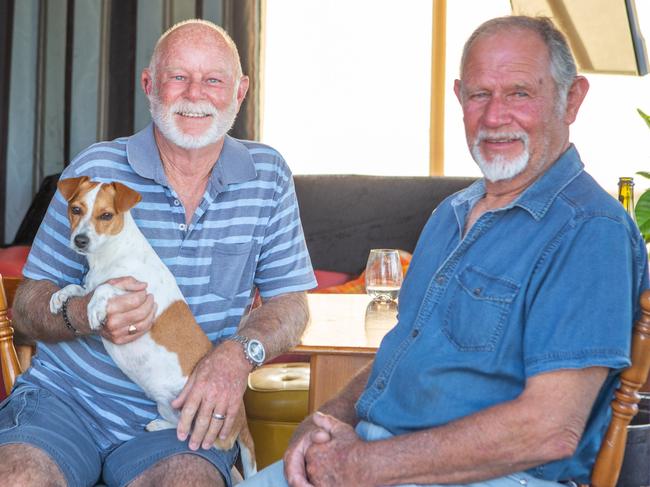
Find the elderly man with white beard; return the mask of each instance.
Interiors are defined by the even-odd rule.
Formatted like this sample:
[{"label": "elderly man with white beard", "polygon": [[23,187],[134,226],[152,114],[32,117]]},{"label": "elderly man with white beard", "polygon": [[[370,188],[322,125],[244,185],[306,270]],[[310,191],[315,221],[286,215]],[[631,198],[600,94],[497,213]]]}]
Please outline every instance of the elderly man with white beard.
[{"label": "elderly man with white beard", "polygon": [[283,460],[244,482],[244,487],[405,486],[470,485],[474,487],[553,487],[572,481],[586,484],[610,415],[609,406],[620,370],[629,364],[630,335],[640,292],[648,286],[648,264],[643,239],[622,206],[595,183],[586,172],[575,147],[569,142],[569,129],[589,88],[586,78],[577,75],[575,63],[563,35],[546,19],[513,16],[495,19],[482,24],[466,42],[455,92],[462,108],[468,147],[485,177],[444,201],[434,212],[422,232],[399,296],[398,324],[384,338],[373,363],[350,382],[344,390],[298,427]]},{"label": "elderly man with white beard", "polygon": [[[144,427],[157,416],[156,405],[118,369],[102,345],[101,337],[120,345],[137,339],[151,329],[154,304],[144,284],[127,275],[110,282],[127,292],[108,301],[108,317],[99,335],[90,332],[86,309],[91,296],[70,298],[61,314],[50,314],[49,297],[64,285],[81,283],[88,266],[84,257],[70,250],[66,200],[57,192],[39,231],[23,273],[27,279],[15,298],[14,314],[17,331],[39,343],[32,365],[19,379],[0,415],[0,476],[7,485],[93,485],[100,479],[109,486],[232,485],[231,469],[238,450],[220,451],[212,447],[215,439],[229,434],[252,368],[297,344],[308,319],[305,290],[316,286],[300,222],[291,172],[280,155],[271,147],[227,136],[250,83],[243,74],[235,44],[221,28],[206,21],[194,20],[175,25],[158,40],[149,67],[142,72],[141,85],[150,102],[153,123],[133,136],[96,144],[81,152],[64,171],[62,178],[85,176],[97,181],[120,181],[141,193],[143,199],[131,212],[138,226],[174,275],[194,315],[215,346],[197,365],[173,405],[181,412],[178,428],[146,433]],[[263,304],[248,313],[256,291]]]}]

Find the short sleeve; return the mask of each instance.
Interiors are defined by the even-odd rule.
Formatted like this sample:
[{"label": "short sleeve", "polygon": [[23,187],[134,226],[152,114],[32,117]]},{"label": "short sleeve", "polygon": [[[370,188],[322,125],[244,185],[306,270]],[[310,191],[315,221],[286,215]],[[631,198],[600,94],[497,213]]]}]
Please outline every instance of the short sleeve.
[{"label": "short sleeve", "polygon": [[539,262],[528,292],[527,313],[524,336],[525,372],[528,377],[543,372],[565,368],[575,369],[597,366],[619,369],[629,365],[629,351],[636,296],[639,292],[635,277],[633,244],[626,228],[621,222],[605,217],[593,217],[568,227],[547,248]]},{"label": "short sleeve", "polygon": [[[68,284],[81,284],[87,269],[85,258],[75,252],[69,245],[70,233],[69,221],[67,215],[67,203],[58,190],[57,190],[50,204],[32,245],[28,259],[23,270],[24,277],[35,280],[49,280],[62,287]],[[62,179],[73,176],[69,171],[64,171]]]},{"label": "short sleeve", "polygon": [[262,245],[260,256],[255,275],[255,284],[259,290],[262,297],[267,298],[290,292],[304,291],[313,288],[317,285],[312,268],[301,224],[298,205],[293,180],[290,174],[278,174],[278,192],[274,209],[269,219]]}]

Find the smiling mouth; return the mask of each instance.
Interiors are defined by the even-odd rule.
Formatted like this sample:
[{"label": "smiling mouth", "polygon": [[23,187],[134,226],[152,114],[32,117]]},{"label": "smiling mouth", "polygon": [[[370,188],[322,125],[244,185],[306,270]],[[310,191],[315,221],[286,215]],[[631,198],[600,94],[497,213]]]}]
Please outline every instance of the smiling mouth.
[{"label": "smiling mouth", "polygon": [[210,114],[205,113],[189,112],[176,112],[176,116],[177,115],[189,118],[205,118],[212,117],[212,115]]}]

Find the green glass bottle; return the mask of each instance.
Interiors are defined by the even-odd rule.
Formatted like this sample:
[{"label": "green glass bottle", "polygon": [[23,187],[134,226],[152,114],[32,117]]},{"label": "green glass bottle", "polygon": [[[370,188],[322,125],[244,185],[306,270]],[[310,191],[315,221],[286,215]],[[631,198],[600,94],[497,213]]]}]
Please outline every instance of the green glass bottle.
[{"label": "green glass bottle", "polygon": [[618,198],[621,203],[624,207],[626,211],[635,222],[636,222],[635,212],[634,207],[634,181],[632,177],[620,177],[618,185],[619,185]]}]

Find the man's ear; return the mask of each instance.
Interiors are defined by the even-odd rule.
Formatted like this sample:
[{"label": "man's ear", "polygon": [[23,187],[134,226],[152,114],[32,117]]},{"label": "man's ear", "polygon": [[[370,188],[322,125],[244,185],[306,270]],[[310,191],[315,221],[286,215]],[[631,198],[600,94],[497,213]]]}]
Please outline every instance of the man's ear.
[{"label": "man's ear", "polygon": [[567,105],[564,116],[564,120],[567,125],[572,124],[575,120],[580,107],[589,89],[589,81],[583,76],[576,76],[567,94]]},{"label": "man's ear", "polygon": [[114,202],[116,211],[120,212],[124,212],[132,208],[141,200],[141,196],[138,192],[119,182],[112,182],[111,185],[115,191],[115,197]]},{"label": "man's ear", "polygon": [[240,80],[237,92],[237,96],[238,106],[241,107],[241,105],[246,95],[249,85],[250,82],[248,76],[242,76]]},{"label": "man's ear", "polygon": [[461,94],[462,84],[461,80],[457,79],[454,82],[454,92],[458,100],[462,107],[462,101]]},{"label": "man's ear", "polygon": [[81,184],[86,182],[91,179],[87,176],[80,176],[82,177],[63,179],[65,180],[58,180],[57,187],[60,193],[62,194],[66,201],[70,201],[73,198]]},{"label": "man's ear", "polygon": [[146,96],[150,96],[153,92],[153,85],[154,81],[149,68],[146,68],[142,71],[140,79],[141,87],[143,91]]}]

